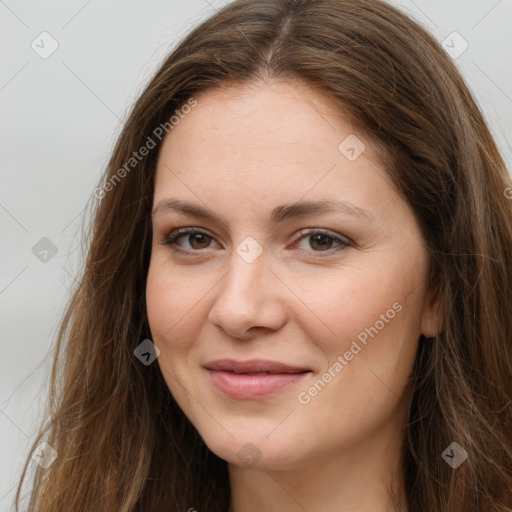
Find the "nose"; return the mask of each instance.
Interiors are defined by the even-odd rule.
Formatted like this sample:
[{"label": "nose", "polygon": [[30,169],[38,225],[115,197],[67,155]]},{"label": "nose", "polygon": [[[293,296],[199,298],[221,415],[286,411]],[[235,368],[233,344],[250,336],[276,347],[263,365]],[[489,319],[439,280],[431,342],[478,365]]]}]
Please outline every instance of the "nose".
[{"label": "nose", "polygon": [[285,295],[287,289],[275,271],[268,267],[268,261],[264,251],[255,261],[248,263],[234,250],[229,270],[214,289],[217,294],[209,314],[209,320],[230,336],[239,339],[249,339],[255,336],[260,336],[263,331],[277,331],[285,324],[287,316],[286,309],[284,305]]}]

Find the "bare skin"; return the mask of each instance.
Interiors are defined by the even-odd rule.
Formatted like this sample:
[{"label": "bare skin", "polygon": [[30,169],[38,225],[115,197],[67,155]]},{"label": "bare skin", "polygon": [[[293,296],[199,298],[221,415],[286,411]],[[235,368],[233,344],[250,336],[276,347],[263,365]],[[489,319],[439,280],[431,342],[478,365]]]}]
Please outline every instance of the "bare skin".
[{"label": "bare skin", "polygon": [[[327,98],[298,83],[269,82],[248,86],[223,87],[197,95],[198,105],[166,136],[158,159],[153,208],[171,198],[191,202],[212,212],[215,218],[207,219],[161,207],[153,217],[153,246],[147,284],[147,306],[153,341],[161,351],[158,362],[172,394],[211,450],[228,462],[232,491],[231,512],[362,512],[392,511],[386,488],[396,488],[402,511],[406,511],[400,455],[409,402],[409,380],[420,334],[435,335],[436,304],[430,301],[425,279],[428,267],[427,252],[411,209],[398,195],[377,160],[371,144],[362,134],[355,134],[365,145],[364,152],[350,151],[355,139],[339,146],[354,131],[347,118],[335,113]],[[267,359],[309,369],[309,373],[274,393],[256,399],[234,398],[217,389],[205,364],[221,357],[239,360]],[[280,205],[319,200],[342,200],[367,212],[357,216],[341,210],[287,218],[277,223],[270,222],[271,211]],[[169,246],[163,241],[175,228],[196,227],[200,234],[184,233]],[[246,254],[257,257],[248,263]]]}]

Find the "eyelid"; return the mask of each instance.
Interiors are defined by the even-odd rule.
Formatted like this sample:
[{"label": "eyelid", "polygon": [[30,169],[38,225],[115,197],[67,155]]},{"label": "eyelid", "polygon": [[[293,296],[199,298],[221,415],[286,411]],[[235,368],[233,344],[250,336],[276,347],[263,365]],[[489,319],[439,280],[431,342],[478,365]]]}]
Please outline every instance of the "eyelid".
[{"label": "eyelid", "polygon": [[348,248],[355,246],[349,238],[326,229],[322,228],[305,228],[300,230],[299,231],[299,235],[292,244],[294,246],[303,239],[307,239],[308,236],[312,236],[316,234],[324,235],[332,239],[334,243],[338,242],[338,246],[324,251],[300,250],[299,248],[299,252],[308,256],[313,254],[312,258],[316,259],[324,257],[336,256]]},{"label": "eyelid", "polygon": [[300,236],[295,240],[300,240],[304,236],[315,234],[322,234],[346,244],[347,245],[354,245],[354,243],[349,237],[345,236],[324,228],[304,228],[299,231]]},{"label": "eyelid", "polygon": [[[185,227],[183,228],[178,228],[174,229],[168,234],[163,238],[162,244],[171,246],[172,243],[181,236],[188,234],[195,233],[199,233],[205,235],[215,241],[215,237],[206,231],[201,228],[191,227]],[[184,250],[178,251],[176,252],[201,252],[199,251],[192,251]]]}]

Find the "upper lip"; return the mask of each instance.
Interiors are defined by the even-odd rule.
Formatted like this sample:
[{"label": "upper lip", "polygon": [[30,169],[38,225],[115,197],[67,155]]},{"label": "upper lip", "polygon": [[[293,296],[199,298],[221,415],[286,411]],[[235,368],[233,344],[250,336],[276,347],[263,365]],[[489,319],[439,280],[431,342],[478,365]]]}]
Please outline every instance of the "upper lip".
[{"label": "upper lip", "polygon": [[308,368],[290,365],[276,361],[266,360],[259,360],[239,361],[231,359],[220,359],[208,363],[204,365],[208,370],[225,371],[230,371],[238,374],[245,373],[257,373],[261,372],[278,373],[298,373],[310,371]]}]

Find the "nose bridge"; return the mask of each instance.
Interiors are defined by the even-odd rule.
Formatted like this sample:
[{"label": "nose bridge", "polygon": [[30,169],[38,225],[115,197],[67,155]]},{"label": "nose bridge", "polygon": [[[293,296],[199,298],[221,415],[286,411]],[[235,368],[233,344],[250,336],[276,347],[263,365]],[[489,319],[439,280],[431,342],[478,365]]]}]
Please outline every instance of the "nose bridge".
[{"label": "nose bridge", "polygon": [[255,241],[246,239],[240,243],[233,252],[229,263],[230,269],[221,281],[217,290],[217,294],[209,315],[211,321],[221,327],[232,336],[242,337],[247,330],[256,326],[277,329],[284,320],[284,311],[279,296],[278,281],[274,275],[267,266],[269,261],[261,246],[256,246]]},{"label": "nose bridge", "polygon": [[[229,263],[230,270],[221,284],[221,294],[223,299],[243,301],[246,307],[259,303],[259,295],[261,291],[265,291],[263,284],[268,281],[266,274],[271,274],[267,267],[268,261],[267,255],[263,253],[262,249],[257,253],[254,245],[244,241],[233,252]],[[267,287],[266,292],[270,291]]]}]

